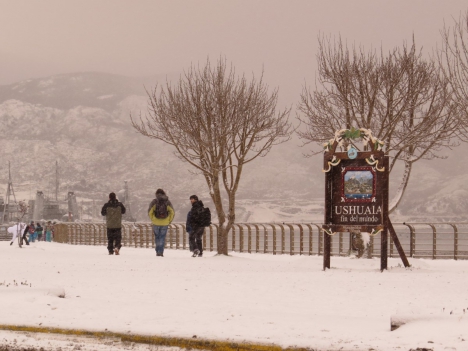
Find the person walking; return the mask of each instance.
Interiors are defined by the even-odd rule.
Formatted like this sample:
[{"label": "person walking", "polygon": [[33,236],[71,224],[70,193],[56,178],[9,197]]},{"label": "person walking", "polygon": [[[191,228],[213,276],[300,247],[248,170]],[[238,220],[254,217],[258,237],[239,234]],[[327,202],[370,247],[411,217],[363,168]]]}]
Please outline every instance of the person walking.
[{"label": "person walking", "polygon": [[156,252],[156,256],[163,257],[164,250],[167,231],[168,227],[171,223],[175,215],[175,210],[166,194],[163,189],[157,189],[155,194],[156,198],[152,200],[149,206],[148,215],[151,220],[153,228],[153,232],[155,237]]},{"label": "person walking", "polygon": [[55,222],[52,222],[52,227],[51,236],[51,240],[54,241],[55,227],[57,223],[58,222],[53,221]]},{"label": "person walking", "polygon": [[53,226],[51,221],[48,221],[44,229],[45,233],[45,241],[50,242],[51,242],[52,238],[52,236]]},{"label": "person walking", "polygon": [[40,223],[41,222],[38,222],[36,228],[36,233],[38,242],[42,241],[43,232],[43,228]]},{"label": "person walking", "polygon": [[107,248],[110,256],[114,254],[118,255],[120,254],[122,234],[121,232],[122,222],[122,214],[125,214],[126,210],[125,206],[117,200],[115,192],[109,193],[109,201],[102,206],[101,215],[106,216],[107,236],[108,240],[108,244]]},{"label": "person walking", "polygon": [[[14,241],[16,240],[18,236],[21,236],[22,231],[23,233],[23,228],[27,227],[25,223],[18,223],[12,226],[7,229],[8,233],[12,234],[12,239],[10,243],[10,246],[13,245]],[[21,249],[21,245],[19,245],[20,247]]]},{"label": "person walking", "polygon": [[204,208],[204,203],[195,195],[190,196],[190,201],[192,204],[192,208],[188,217],[190,226],[192,231],[189,237],[190,242],[190,247],[193,248],[193,253],[192,257],[203,257],[203,246],[202,237],[204,233],[204,227],[209,225],[211,222],[211,216],[210,212],[208,208]]},{"label": "person walking", "polygon": [[29,235],[29,242],[35,242],[35,238],[36,228],[34,222],[35,221],[31,221],[28,227],[28,232],[27,232]]},{"label": "person walking", "polygon": [[35,229],[34,223],[32,220],[31,223],[27,225],[26,226],[23,232],[22,239],[21,237],[20,243],[20,247],[25,241],[26,245],[29,245],[29,243],[27,235],[30,234],[29,240],[30,239],[31,241],[31,236],[34,235]]}]

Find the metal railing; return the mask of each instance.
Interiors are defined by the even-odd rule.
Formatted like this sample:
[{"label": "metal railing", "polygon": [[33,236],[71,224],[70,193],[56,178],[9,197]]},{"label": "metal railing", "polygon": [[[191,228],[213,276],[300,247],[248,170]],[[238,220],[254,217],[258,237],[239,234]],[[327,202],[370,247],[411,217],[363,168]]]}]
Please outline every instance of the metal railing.
[{"label": "metal railing", "polygon": [[[320,224],[312,223],[240,223],[234,225],[233,229],[228,236],[228,250],[237,252],[300,255],[321,255],[323,251],[323,231]],[[408,257],[440,259],[468,259],[468,223],[393,223],[394,227],[405,252]],[[55,226],[54,241],[75,245],[107,245],[106,227],[104,223],[60,223]],[[155,248],[154,237],[150,223],[124,223],[122,229],[122,245],[132,247]],[[188,235],[184,224],[174,223],[169,226],[165,248],[181,250],[189,249]],[[351,239],[349,233],[338,233],[332,236],[331,250],[332,256],[348,256],[351,251]],[[217,247],[218,225],[214,224],[206,228],[203,237],[204,250],[215,251]],[[380,257],[380,234],[371,238],[364,257]],[[397,257],[398,253],[389,235],[388,257]]]}]

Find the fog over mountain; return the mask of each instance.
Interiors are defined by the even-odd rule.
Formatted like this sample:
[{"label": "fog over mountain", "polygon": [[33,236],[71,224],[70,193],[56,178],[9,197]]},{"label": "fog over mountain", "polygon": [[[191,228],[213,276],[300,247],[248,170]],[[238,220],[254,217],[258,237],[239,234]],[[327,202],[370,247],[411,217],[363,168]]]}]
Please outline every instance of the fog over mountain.
[{"label": "fog over mountain", "polygon": [[[176,208],[178,221],[183,221],[189,208],[188,196],[197,194],[210,205],[207,189],[203,178],[190,172],[191,168],[176,157],[173,148],[159,141],[143,137],[131,127],[129,114],[145,113],[147,101],[144,87],[150,88],[166,80],[166,76],[136,78],[93,72],[58,75],[0,86],[0,179],[2,194],[8,177],[8,161],[10,161],[15,189],[21,199],[33,197],[38,189],[50,196],[54,195],[55,173],[55,161],[59,162],[60,184],[60,197],[64,199],[67,191],[74,191],[85,214],[94,215],[106,199],[109,192],[122,190],[125,179],[130,187],[132,208],[138,220],[146,220],[146,207],[158,187],[165,188]],[[274,149],[265,157],[246,165],[238,194],[238,221],[321,220],[324,178],[321,171],[322,159],[320,155],[309,158],[302,157],[308,150],[299,147],[300,141],[294,139]],[[435,214],[442,219],[463,216],[468,209],[468,188],[463,161],[467,146],[463,145],[450,153],[447,160],[423,161],[416,164],[407,192],[397,214],[398,219],[431,217]],[[397,187],[397,170],[391,181],[391,191]]]}]

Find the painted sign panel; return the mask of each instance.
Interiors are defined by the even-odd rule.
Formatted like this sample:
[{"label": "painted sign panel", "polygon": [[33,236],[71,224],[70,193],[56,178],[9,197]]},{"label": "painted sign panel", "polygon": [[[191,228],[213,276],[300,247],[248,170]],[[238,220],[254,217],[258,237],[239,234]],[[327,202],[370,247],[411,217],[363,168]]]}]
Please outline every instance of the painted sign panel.
[{"label": "painted sign panel", "polygon": [[387,171],[382,172],[375,167],[368,164],[364,158],[358,156],[354,159],[347,158],[347,153],[334,153],[338,158],[342,157],[339,164],[331,168],[327,175],[327,183],[326,187],[328,194],[326,204],[325,224],[329,226],[333,231],[360,231],[371,232],[384,224],[383,206],[384,198],[388,191],[388,175]]},{"label": "painted sign panel", "polygon": [[359,168],[352,168],[346,169],[343,173],[343,194],[346,200],[370,200],[374,196],[375,184],[375,176],[372,170],[368,167],[363,167]]}]

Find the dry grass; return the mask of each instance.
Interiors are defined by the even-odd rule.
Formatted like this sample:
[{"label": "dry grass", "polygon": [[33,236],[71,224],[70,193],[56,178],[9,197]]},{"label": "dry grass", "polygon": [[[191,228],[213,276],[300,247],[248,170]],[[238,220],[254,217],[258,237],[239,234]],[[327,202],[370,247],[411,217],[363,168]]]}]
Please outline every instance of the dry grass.
[{"label": "dry grass", "polygon": [[293,347],[285,348],[276,345],[256,344],[244,342],[234,342],[210,340],[195,338],[183,338],[143,335],[118,333],[108,332],[98,332],[76,329],[70,329],[43,327],[0,325],[0,330],[17,331],[40,333],[49,333],[74,336],[84,336],[93,337],[97,339],[110,338],[118,338],[123,342],[130,342],[154,345],[177,347],[190,350],[230,351],[314,351],[310,348],[297,348]]}]

